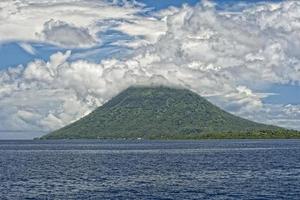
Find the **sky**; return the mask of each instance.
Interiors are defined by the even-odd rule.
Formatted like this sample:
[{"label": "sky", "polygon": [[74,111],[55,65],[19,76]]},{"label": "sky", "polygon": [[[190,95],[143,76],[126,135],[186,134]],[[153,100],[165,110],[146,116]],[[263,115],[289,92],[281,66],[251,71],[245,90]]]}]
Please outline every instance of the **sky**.
[{"label": "sky", "polygon": [[250,0],[244,1],[228,0],[204,1],[192,0],[166,0],[162,1],[152,0],[130,1],[118,0],[3,0],[0,3],[0,139],[31,139],[64,126],[81,118],[123,90],[132,85],[164,85],[185,87],[205,97],[227,111],[242,117],[259,122],[300,130],[300,1],[268,1]]}]

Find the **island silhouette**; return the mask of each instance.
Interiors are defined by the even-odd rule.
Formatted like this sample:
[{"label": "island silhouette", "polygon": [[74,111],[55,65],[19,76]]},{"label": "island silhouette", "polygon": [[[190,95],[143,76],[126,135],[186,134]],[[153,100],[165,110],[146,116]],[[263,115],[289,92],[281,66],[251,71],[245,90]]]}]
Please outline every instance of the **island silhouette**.
[{"label": "island silhouette", "polygon": [[234,115],[221,109],[199,95],[187,89],[166,87],[164,86],[133,86],[123,91],[85,117],[60,129],[50,133],[39,139],[226,139],[291,138],[300,138],[299,131],[291,130],[272,125],[268,125],[251,121]]}]

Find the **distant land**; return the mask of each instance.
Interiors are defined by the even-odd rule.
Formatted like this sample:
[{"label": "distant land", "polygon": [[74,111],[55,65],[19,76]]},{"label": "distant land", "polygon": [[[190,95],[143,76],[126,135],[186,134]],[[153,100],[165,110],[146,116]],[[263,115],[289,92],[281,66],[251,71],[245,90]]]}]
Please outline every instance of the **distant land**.
[{"label": "distant land", "polygon": [[138,139],[136,138],[145,139],[245,139],[300,138],[300,132],[293,130],[288,130],[280,127],[258,123],[238,117],[225,111],[214,105],[204,98],[193,92],[186,89],[179,89],[160,86],[158,87],[131,87],[122,92],[100,107],[81,119],[67,126],[41,137],[40,139]]}]

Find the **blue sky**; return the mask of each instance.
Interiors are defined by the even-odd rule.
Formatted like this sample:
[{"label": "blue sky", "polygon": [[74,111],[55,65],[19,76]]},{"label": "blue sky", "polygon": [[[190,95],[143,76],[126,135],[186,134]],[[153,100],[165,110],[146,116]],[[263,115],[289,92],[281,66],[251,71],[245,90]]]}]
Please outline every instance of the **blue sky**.
[{"label": "blue sky", "polygon": [[282,84],[283,85],[274,84],[276,85],[272,85],[267,91],[275,94],[264,99],[264,102],[274,104],[278,104],[282,103],[287,104],[294,104],[296,105],[300,103],[300,87],[296,85]]},{"label": "blue sky", "polygon": [[174,6],[178,7],[185,3],[185,4],[194,5],[198,3],[200,1],[196,0],[190,0],[186,1],[178,0],[166,0],[162,1],[150,0],[142,0],[138,2],[141,2],[145,4],[149,7],[152,7],[157,10],[164,9],[170,6]]},{"label": "blue sky", "polygon": [[[186,1],[180,0],[165,0],[161,1],[153,0],[141,0],[138,2],[142,2],[145,4],[149,7],[152,7],[157,10],[164,9],[170,6],[174,6],[178,7],[183,5],[182,4],[196,5],[199,1],[200,0],[184,0]],[[228,6],[234,5],[238,2],[253,3],[264,2],[268,0],[215,0],[214,2],[219,5],[222,9],[223,6]],[[282,0],[269,0],[269,2],[279,2]]]},{"label": "blue sky", "polygon": [[[162,78],[176,85],[183,83],[201,95],[205,95],[221,107],[235,114],[257,121],[300,129],[295,119],[300,121],[300,94],[298,62],[300,63],[300,58],[289,52],[295,52],[295,44],[300,44],[300,39],[295,33],[299,31],[293,22],[300,6],[297,1],[267,1],[249,0],[245,1],[225,0],[216,0],[213,11],[194,0],[183,1],[177,0],[140,0],[147,7],[112,5],[104,1],[91,1],[92,5],[84,4],[84,0],[74,5],[70,0],[65,0],[65,4],[56,5],[56,1],[48,0],[43,3],[45,10],[41,14],[38,0],[31,0],[34,4],[27,4],[27,0],[22,0],[30,12],[22,12],[22,8],[16,9],[19,5],[9,1],[0,8],[0,18],[5,15],[3,23],[10,26],[0,25],[0,107],[0,130],[16,132],[20,138],[24,129],[24,134],[50,131],[81,117],[103,103],[126,86],[142,81],[156,80],[160,82]],[[221,13],[227,10],[237,14],[246,9],[251,10],[251,15],[243,14],[243,22],[232,16],[226,18]],[[64,12],[56,16],[56,9],[67,10],[70,5],[79,10],[71,15]],[[180,13],[186,13],[186,21],[180,21]],[[262,15],[256,15],[256,9],[260,4]],[[270,12],[271,6],[270,2],[274,4],[275,11]],[[19,71],[18,65],[24,65],[24,71]],[[182,4],[188,4],[190,8],[182,8]],[[285,12],[296,12],[287,16]],[[171,5],[177,9],[168,9]],[[215,22],[211,20],[211,16],[215,17]],[[52,95],[56,95],[57,99],[52,99]],[[169,14],[160,15],[161,11]],[[216,34],[214,37],[210,38],[210,34]],[[194,38],[202,38],[202,42]],[[36,98],[31,98],[36,92]]]}]

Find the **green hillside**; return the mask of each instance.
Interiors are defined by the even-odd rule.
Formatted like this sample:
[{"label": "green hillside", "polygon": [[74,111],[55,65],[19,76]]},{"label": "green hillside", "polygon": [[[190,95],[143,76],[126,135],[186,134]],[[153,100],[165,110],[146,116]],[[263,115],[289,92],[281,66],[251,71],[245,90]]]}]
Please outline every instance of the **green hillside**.
[{"label": "green hillside", "polygon": [[300,136],[297,131],[288,131],[282,128],[253,122],[233,115],[222,110],[205,99],[195,93],[185,89],[178,89],[163,87],[130,87],[113,98],[105,104],[83,118],[67,126],[42,137],[42,139],[78,139],[83,138],[92,139],[99,138],[104,139],[127,138],[164,139],[192,139],[215,138],[245,138],[282,138],[292,135]]}]

